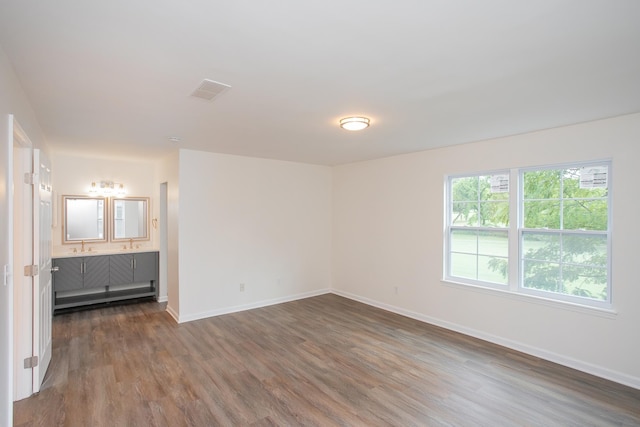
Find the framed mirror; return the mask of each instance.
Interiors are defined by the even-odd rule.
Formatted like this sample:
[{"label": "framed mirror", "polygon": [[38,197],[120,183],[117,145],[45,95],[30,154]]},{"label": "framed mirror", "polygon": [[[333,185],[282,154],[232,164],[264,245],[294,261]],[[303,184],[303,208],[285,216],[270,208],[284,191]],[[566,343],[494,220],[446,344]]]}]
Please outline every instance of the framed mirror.
[{"label": "framed mirror", "polygon": [[64,221],[63,222],[63,243],[75,243],[83,241],[103,242],[107,240],[106,220],[107,206],[107,202],[105,197],[63,196]]},{"label": "framed mirror", "polygon": [[145,197],[128,197],[126,198],[112,198],[111,202],[112,216],[112,224],[111,228],[112,234],[111,241],[130,240],[149,240],[149,198]]}]

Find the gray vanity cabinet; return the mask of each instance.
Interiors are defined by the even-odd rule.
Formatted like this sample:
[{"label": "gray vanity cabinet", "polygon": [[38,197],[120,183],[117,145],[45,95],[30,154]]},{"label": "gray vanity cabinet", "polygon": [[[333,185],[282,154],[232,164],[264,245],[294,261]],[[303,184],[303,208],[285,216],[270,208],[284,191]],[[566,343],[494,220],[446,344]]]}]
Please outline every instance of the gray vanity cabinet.
[{"label": "gray vanity cabinet", "polygon": [[158,252],[145,252],[141,253],[133,253],[61,258],[52,259],[53,266],[57,268],[53,276],[53,289],[54,309],[57,310],[93,304],[114,302],[129,299],[152,298],[158,299]]},{"label": "gray vanity cabinet", "polygon": [[55,274],[56,291],[68,291],[97,288],[107,286],[109,279],[109,261],[108,257],[96,256],[90,257],[81,257],[57,258],[53,260],[53,266],[58,268]]},{"label": "gray vanity cabinet", "polygon": [[109,263],[109,257],[101,256],[84,257],[84,289],[91,289],[103,287],[108,285]]},{"label": "gray vanity cabinet", "polygon": [[157,252],[148,252],[143,253],[111,255],[110,276],[109,284],[113,286],[134,283],[148,282],[157,280],[158,271],[157,260]]},{"label": "gray vanity cabinet", "polygon": [[53,267],[58,269],[55,272],[55,291],[70,291],[83,289],[83,279],[84,281],[83,266],[84,258],[79,257],[77,258],[57,258],[52,260]]},{"label": "gray vanity cabinet", "polygon": [[134,254],[134,283],[152,281],[157,282],[159,273],[158,258],[158,252],[150,252],[148,253],[140,253]]}]

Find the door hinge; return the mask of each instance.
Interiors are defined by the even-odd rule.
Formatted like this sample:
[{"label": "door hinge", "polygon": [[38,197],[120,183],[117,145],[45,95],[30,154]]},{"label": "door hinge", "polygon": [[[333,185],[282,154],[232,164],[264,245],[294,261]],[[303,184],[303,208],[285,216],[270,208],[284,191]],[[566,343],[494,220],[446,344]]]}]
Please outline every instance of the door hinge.
[{"label": "door hinge", "polygon": [[9,265],[4,265],[3,272],[3,282],[4,286],[7,286],[9,282],[9,279],[11,275],[11,271]]},{"label": "door hinge", "polygon": [[30,369],[35,367],[38,366],[38,356],[33,356],[24,359],[24,369]]},{"label": "door hinge", "polygon": [[24,267],[24,276],[27,277],[33,277],[38,275],[39,273],[39,266],[37,265],[28,265]]},{"label": "door hinge", "polygon": [[37,183],[38,178],[38,174],[34,173],[29,173],[29,172],[24,174],[24,183],[26,184],[33,185]]}]

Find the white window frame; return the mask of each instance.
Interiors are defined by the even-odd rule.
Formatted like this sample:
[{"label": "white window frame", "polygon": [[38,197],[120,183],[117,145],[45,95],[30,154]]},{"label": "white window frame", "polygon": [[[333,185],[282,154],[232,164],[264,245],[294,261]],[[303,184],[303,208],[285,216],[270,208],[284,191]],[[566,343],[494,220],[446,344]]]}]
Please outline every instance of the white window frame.
[{"label": "white window frame", "polygon": [[[452,212],[453,202],[452,197],[451,186],[453,179],[497,175],[508,175],[512,178],[509,170],[499,170],[494,171],[452,175],[447,177],[446,182],[446,195],[445,234],[445,261],[444,274],[445,280],[462,283],[466,283],[479,286],[500,289],[506,289],[510,281],[510,273],[508,273],[506,284],[477,280],[455,276],[451,275],[451,258],[452,250],[451,237],[453,231],[458,230],[488,232],[495,231],[507,233],[509,251],[507,261],[511,270],[511,253],[512,243],[510,225],[506,227],[459,226],[453,225]],[[509,196],[509,225],[514,219],[510,193]],[[511,185],[510,183],[509,194],[511,191]],[[480,256],[477,252],[475,256]]]},{"label": "white window frame", "polygon": [[[611,268],[612,260],[612,220],[613,214],[612,203],[613,169],[611,159],[585,162],[569,162],[560,164],[477,172],[449,175],[445,177],[445,207],[443,280],[450,283],[501,291],[520,296],[529,297],[578,306],[590,307],[608,310],[612,308],[612,272]],[[528,229],[523,227],[524,187],[524,173],[533,171],[548,170],[557,170],[595,166],[608,166],[608,185],[607,206],[608,212],[607,231],[556,230]],[[524,270],[523,265],[523,236],[528,232],[546,232],[556,235],[571,234],[602,235],[606,236],[607,248],[607,300],[599,300],[523,287]],[[507,228],[452,226],[452,181],[458,178],[495,175],[508,173],[510,177],[509,192],[509,224]],[[451,275],[451,239],[452,231],[457,229],[472,230],[506,230],[508,234],[509,247],[507,285],[469,279]]]},{"label": "white window frame", "polygon": [[[612,304],[611,265],[611,241],[612,219],[612,161],[607,160],[603,161],[565,163],[557,165],[538,167],[526,167],[518,170],[518,219],[517,223],[518,247],[518,292],[525,294],[566,302],[601,308],[610,308]],[[586,167],[591,166],[608,166],[607,219],[607,230],[576,230],[557,229],[524,228],[524,173],[529,172],[548,170],[559,170]],[[545,233],[556,236],[572,235],[606,236],[607,258],[607,296],[606,300],[600,300],[524,287],[524,264],[523,241],[525,233]],[[561,188],[560,197],[560,203],[564,202],[563,192]]]}]

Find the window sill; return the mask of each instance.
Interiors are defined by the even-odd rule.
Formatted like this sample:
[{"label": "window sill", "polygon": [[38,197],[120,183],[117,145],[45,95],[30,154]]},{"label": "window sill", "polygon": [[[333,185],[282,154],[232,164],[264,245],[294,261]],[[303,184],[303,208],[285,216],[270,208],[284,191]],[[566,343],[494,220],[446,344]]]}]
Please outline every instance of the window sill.
[{"label": "window sill", "polygon": [[449,287],[498,296],[503,298],[541,305],[552,308],[565,310],[602,317],[604,318],[613,319],[617,318],[618,313],[615,309],[589,306],[571,302],[556,300],[539,296],[513,292],[508,290],[504,290],[477,285],[458,282],[443,279],[441,281],[444,285]]}]

